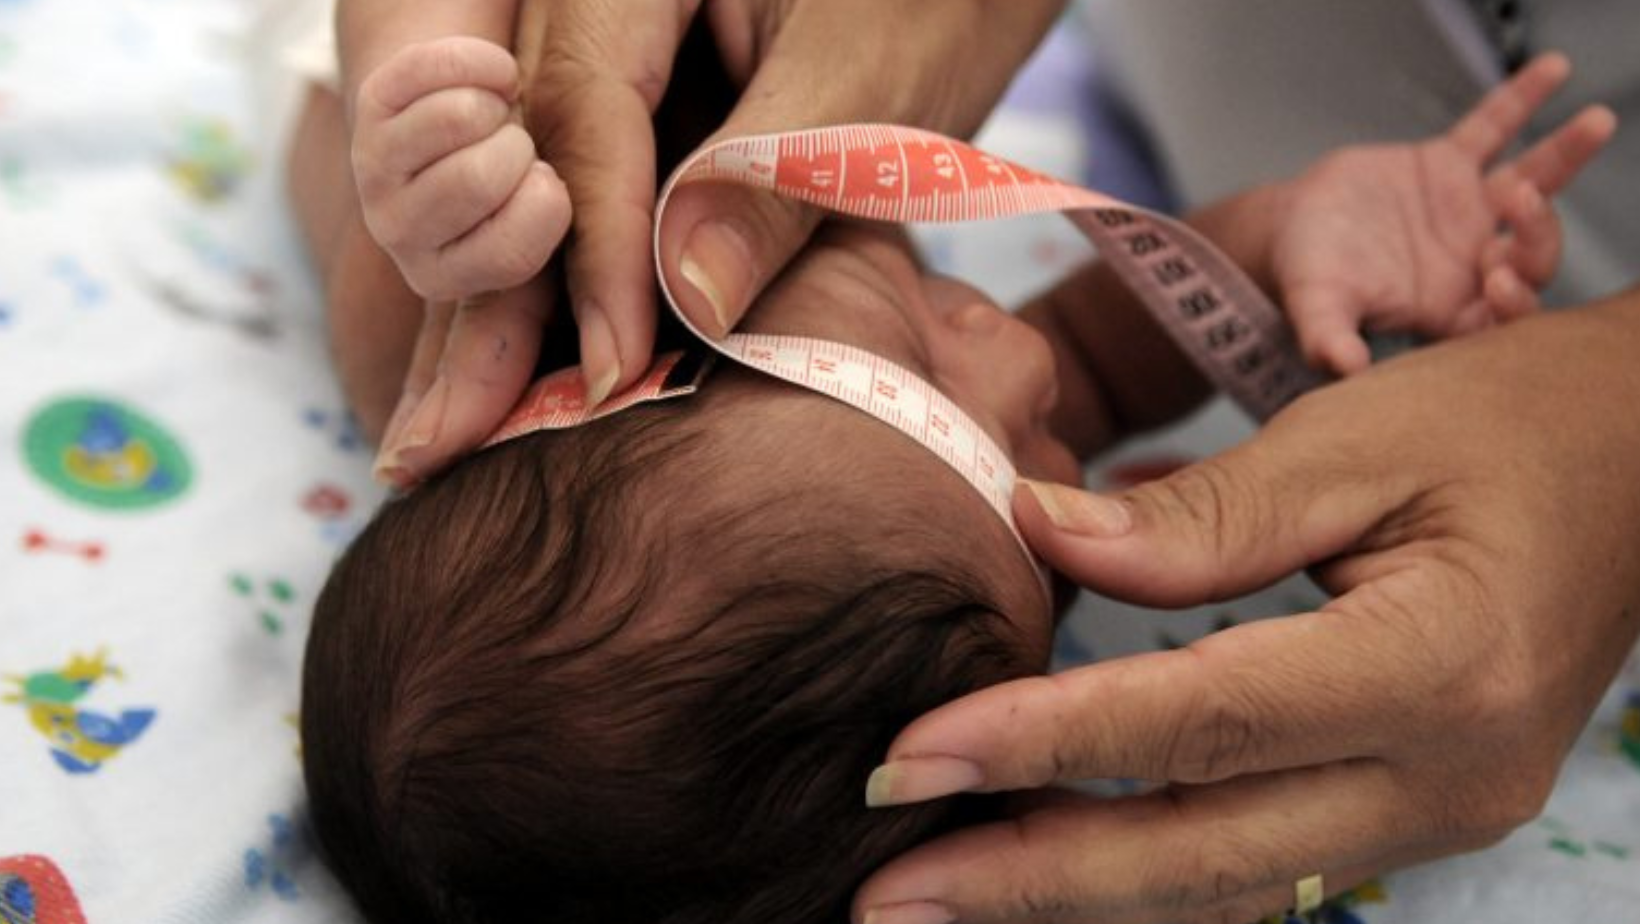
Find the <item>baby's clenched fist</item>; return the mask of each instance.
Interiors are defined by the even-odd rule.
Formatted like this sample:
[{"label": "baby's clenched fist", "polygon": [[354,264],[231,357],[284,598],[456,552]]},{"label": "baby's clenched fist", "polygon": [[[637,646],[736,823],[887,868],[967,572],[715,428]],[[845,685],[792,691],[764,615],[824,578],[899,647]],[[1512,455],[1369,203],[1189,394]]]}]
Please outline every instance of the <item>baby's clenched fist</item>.
[{"label": "baby's clenched fist", "polygon": [[512,103],[518,92],[518,63],[504,48],[476,38],[457,36],[406,46],[366,77],[358,92],[352,147],[352,162],[366,226],[418,294],[431,300],[456,300],[520,285],[538,273],[564,238],[572,214],[568,192],[552,167],[537,158],[533,140],[514,117]]}]

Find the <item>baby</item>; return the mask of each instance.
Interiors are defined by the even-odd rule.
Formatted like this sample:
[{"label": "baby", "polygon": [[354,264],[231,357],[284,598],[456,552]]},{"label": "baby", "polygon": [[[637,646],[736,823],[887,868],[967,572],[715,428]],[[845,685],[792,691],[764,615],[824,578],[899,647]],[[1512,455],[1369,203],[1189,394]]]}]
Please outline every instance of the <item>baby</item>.
[{"label": "baby", "polygon": [[[372,921],[415,922],[835,922],[846,918],[851,891],[870,870],[914,843],[991,811],[988,802],[957,799],[922,807],[867,810],[864,783],[896,732],[923,711],[978,688],[1046,669],[1054,611],[1008,528],[969,486],[925,449],[856,410],[748,371],[723,365],[688,399],[641,406],[570,431],[530,434],[479,453],[387,505],[338,563],[316,607],[304,674],[302,733],[313,828],[332,868]],[[1128,429],[1180,415],[1200,398],[1201,382],[1101,268],[1012,316],[966,285],[924,275],[902,234],[886,227],[836,223],[822,231],[739,328],[844,341],[893,360],[931,382],[969,413],[1027,477],[1074,483],[1082,458]],[[1280,211],[1260,192],[1198,217],[1198,224],[1264,280],[1289,278],[1275,263],[1302,249],[1275,224],[1350,188],[1387,189],[1358,163],[1349,177],[1287,188]],[[1305,247],[1392,239],[1401,229],[1366,221],[1306,230]],[[1497,221],[1489,215],[1485,234],[1455,258],[1474,277]],[[1473,193],[1480,173],[1451,181]],[[1405,250],[1429,244],[1413,230]]]},{"label": "baby", "polygon": [[[484,451],[387,506],[338,563],[317,606],[303,685],[303,744],[313,823],[333,867],[372,920],[399,922],[839,922],[858,880],[889,857],[948,825],[974,818],[984,805],[958,802],[910,810],[868,811],[862,797],[865,778],[899,728],[926,709],[983,686],[1045,670],[1052,628],[1050,604],[1010,531],[972,488],[927,451],[856,410],[750,371],[720,366],[693,397],[626,411],[574,430],[529,435]],[[842,225],[825,231],[762,303],[750,327],[852,339],[945,386],[1032,476],[1074,480],[1070,456],[1046,431],[1044,398],[1052,392],[1052,361],[1036,331],[954,283],[922,279],[903,240],[885,230]]]}]

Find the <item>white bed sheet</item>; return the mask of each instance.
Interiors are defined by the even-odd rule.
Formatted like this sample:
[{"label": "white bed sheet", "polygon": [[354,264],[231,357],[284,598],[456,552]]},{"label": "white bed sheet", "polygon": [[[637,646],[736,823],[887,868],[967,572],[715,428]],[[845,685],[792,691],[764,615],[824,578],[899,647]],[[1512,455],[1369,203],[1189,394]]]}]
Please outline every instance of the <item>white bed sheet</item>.
[{"label": "white bed sheet", "polygon": [[[316,294],[281,199],[276,128],[281,116],[255,63],[267,57],[251,0],[0,0],[0,678],[0,924],[223,924],[351,922],[357,919],[315,857],[305,827],[294,718],[308,609],[332,559],[380,499],[327,365]],[[1640,743],[1621,750],[1619,722],[1640,723],[1640,698],[1616,688],[1579,744],[1546,816],[1491,851],[1388,878],[1328,906],[1324,921],[1640,921]],[[1091,76],[1072,33],[1061,32],[988,131],[984,143],[1054,173],[1100,179],[1114,149],[1082,92]],[[1047,220],[922,235],[936,264],[1015,299],[1079,257],[1083,243],[1066,226]],[[1184,640],[1230,618],[1312,606],[1316,591],[1295,579],[1252,601],[1208,611],[1160,617],[1086,597],[1059,640],[1061,664]],[[1219,406],[1189,427],[1124,449],[1094,475],[1106,481],[1209,451],[1247,432],[1235,414]]]}]

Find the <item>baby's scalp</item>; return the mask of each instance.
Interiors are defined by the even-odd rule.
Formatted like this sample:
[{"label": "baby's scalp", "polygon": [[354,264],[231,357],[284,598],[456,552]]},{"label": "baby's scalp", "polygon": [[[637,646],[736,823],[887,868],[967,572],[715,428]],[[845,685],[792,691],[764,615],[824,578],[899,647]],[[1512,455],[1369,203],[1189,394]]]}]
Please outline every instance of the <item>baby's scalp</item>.
[{"label": "baby's scalp", "polygon": [[387,921],[841,921],[852,889],[878,863],[984,807],[962,801],[909,812],[865,810],[863,784],[897,730],[924,711],[973,689],[1044,669],[1049,620],[1029,569],[1004,526],[957,477],[916,445],[855,411],[738,370],[720,370],[698,396],[617,415],[573,431],[533,435],[482,453],[385,508],[339,563],[317,605],[304,682],[304,755],[316,833],[333,868],[372,918]]}]

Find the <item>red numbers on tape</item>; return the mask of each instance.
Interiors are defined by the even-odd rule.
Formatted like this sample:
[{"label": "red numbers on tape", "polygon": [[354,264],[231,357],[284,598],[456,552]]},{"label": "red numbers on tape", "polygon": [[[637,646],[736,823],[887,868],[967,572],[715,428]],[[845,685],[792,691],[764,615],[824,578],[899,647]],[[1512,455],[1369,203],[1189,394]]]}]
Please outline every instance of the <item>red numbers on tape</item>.
[{"label": "red numbers on tape", "polygon": [[850,216],[898,222],[939,222],[987,219],[1059,210],[1081,229],[1208,377],[1256,418],[1264,419],[1301,392],[1322,382],[1305,363],[1281,314],[1237,266],[1187,226],[1171,218],[1060,181],[936,134],[894,126],[858,125],[731,140],[698,155],[677,172],[668,188],[698,179],[735,180]]},{"label": "red numbers on tape", "polygon": [[[1062,211],[1090,240],[1203,372],[1253,416],[1263,419],[1321,379],[1302,360],[1291,331],[1277,309],[1231,261],[1190,228],[1173,219],[1051,178],[940,135],[896,126],[854,125],[728,140],[696,154],[672,175],[657,206],[655,253],[659,270],[659,230],[669,194],[679,185],[707,179],[747,184],[849,216],[897,222],[945,222],[991,219],[1045,211]],[[1012,528],[1010,500],[1016,474],[1006,457],[969,417],[925,381],[886,359],[844,345],[803,338],[733,333],[719,343],[700,338],[731,358],[787,381],[827,394],[893,425],[935,453],[965,477]],[[677,306],[660,275],[667,300],[684,324],[694,330]]]}]

